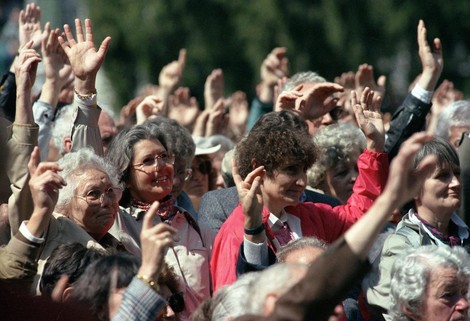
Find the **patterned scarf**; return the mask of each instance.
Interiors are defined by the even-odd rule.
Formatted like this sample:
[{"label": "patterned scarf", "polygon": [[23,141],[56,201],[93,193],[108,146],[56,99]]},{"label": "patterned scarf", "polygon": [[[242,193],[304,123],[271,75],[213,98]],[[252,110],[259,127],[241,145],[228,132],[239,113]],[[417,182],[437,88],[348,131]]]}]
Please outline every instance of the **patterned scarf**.
[{"label": "patterned scarf", "polygon": [[445,244],[450,246],[452,247],[461,245],[461,241],[458,235],[458,226],[451,220],[450,219],[448,231],[449,229],[449,234],[445,234],[441,232],[435,227],[430,224],[422,218],[416,213],[417,218],[430,230],[433,235],[434,236]]},{"label": "patterned scarf", "polygon": [[[171,221],[178,212],[178,209],[174,205],[175,201],[171,195],[169,195],[163,199],[159,201],[160,205],[157,211],[157,215],[161,218],[162,222],[171,223]],[[148,211],[151,205],[150,203],[143,202],[135,199],[131,199],[130,205],[133,207],[138,208],[142,210]]]}]

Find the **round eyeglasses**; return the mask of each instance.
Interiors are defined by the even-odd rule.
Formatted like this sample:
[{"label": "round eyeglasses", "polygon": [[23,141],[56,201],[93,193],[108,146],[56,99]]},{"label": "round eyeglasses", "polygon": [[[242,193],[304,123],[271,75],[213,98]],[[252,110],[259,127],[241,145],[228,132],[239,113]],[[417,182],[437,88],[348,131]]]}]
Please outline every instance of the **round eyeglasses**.
[{"label": "round eyeglasses", "polygon": [[143,162],[139,163],[133,164],[132,165],[135,169],[140,170],[146,173],[148,173],[152,171],[153,170],[157,170],[165,166],[166,165],[173,165],[175,161],[175,156],[171,154],[169,154],[163,153],[165,154],[156,155],[155,157],[150,157],[146,158]]},{"label": "round eyeglasses", "polygon": [[74,195],[74,197],[85,200],[89,205],[102,205],[104,200],[105,196],[112,201],[115,201],[120,193],[122,192],[122,188],[117,188],[113,187],[103,191],[98,189],[94,189],[87,192],[86,196],[84,196]]}]

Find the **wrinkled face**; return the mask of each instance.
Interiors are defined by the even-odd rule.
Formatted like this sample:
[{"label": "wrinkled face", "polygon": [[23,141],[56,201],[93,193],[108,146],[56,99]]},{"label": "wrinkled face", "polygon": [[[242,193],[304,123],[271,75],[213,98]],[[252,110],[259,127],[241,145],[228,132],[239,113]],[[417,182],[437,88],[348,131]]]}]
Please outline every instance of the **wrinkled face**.
[{"label": "wrinkled face", "polygon": [[431,273],[424,297],[421,316],[415,317],[411,317],[415,320],[424,321],[441,321],[446,320],[448,321],[467,320],[469,307],[467,295],[469,284],[467,279],[458,276],[457,271],[452,268],[446,268],[440,267],[434,269]]},{"label": "wrinkled face", "polygon": [[457,149],[458,149],[459,145],[462,135],[465,131],[470,131],[470,126],[451,126],[449,130],[449,141],[452,146]]},{"label": "wrinkled face", "polygon": [[429,177],[425,179],[423,186],[416,201],[418,208],[421,206],[426,210],[436,215],[449,214],[458,209],[460,205],[460,196],[461,190],[460,177],[460,168],[456,167],[452,168],[450,164],[443,166],[443,168],[439,168],[436,163],[434,172]]},{"label": "wrinkled face", "polygon": [[307,184],[307,177],[306,173],[307,169],[303,164],[290,163],[275,170],[272,175],[266,175],[261,186],[263,196],[264,206],[268,208],[270,212],[276,215],[280,213],[285,206],[292,206],[297,204]]},{"label": "wrinkled face", "polygon": [[357,162],[349,161],[340,161],[331,168],[326,171],[325,180],[325,193],[337,198],[344,204],[345,204],[351,195],[353,191],[353,187],[358,175]]},{"label": "wrinkled face", "polygon": [[[118,209],[119,195],[115,195],[111,193],[106,193],[109,189],[114,187],[111,182],[107,174],[97,169],[89,169],[75,178],[78,180],[71,203],[71,211],[67,216],[81,227],[97,240],[104,236],[114,223],[114,219]],[[96,195],[100,195],[104,194],[100,202],[91,202],[87,196]]]},{"label": "wrinkled face", "polygon": [[184,191],[190,196],[199,198],[209,191],[209,174],[212,169],[212,165],[210,160],[197,156],[193,159],[192,166],[192,174],[191,178],[187,180],[184,187]]},{"label": "wrinkled face", "polygon": [[173,175],[174,173],[173,164],[161,161],[160,158],[155,164],[155,158],[167,156],[168,154],[164,146],[157,140],[144,139],[136,143],[133,148],[133,157],[131,161],[130,178],[127,187],[134,199],[148,203],[153,203],[154,201],[161,200],[171,192],[173,185]]}]

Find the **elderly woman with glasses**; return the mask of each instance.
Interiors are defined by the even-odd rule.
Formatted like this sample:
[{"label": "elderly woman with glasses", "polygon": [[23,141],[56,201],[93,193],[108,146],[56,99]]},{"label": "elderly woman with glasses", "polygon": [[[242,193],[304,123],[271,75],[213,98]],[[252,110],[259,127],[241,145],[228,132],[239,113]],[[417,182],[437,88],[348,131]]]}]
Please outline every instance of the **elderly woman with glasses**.
[{"label": "elderly woman with glasses", "polygon": [[35,205],[34,211],[54,211],[53,215],[42,238],[34,238],[35,242],[42,244],[42,250],[38,260],[38,276],[33,284],[36,286],[46,260],[57,246],[66,242],[77,242],[89,247],[106,248],[111,248],[115,250],[126,250],[125,246],[108,233],[114,222],[119,206],[118,202],[121,192],[117,174],[115,169],[89,149],[83,149],[77,152],[67,154],[57,163],[47,162],[39,163],[39,150],[37,147],[33,152],[29,165],[31,194]]},{"label": "elderly woman with glasses", "polygon": [[168,142],[167,134],[154,123],[149,122],[121,131],[111,144],[108,151],[107,158],[119,172],[120,182],[125,186],[120,203],[121,207],[140,225],[144,215],[155,201],[159,201],[159,208],[154,222],[165,222],[178,230],[177,239],[174,246],[168,250],[165,260],[175,271],[185,300],[185,311],[179,316],[183,320],[188,319],[190,315],[202,301],[210,297],[211,290],[209,266],[210,251],[214,235],[209,229],[199,225],[189,213],[180,207],[175,206],[174,199],[172,195],[175,157]]}]

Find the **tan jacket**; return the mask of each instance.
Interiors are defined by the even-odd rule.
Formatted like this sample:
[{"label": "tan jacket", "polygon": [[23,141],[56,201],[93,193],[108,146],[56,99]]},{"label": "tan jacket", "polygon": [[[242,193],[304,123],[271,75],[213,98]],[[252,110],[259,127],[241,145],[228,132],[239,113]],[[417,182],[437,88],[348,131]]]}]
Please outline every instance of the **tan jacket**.
[{"label": "tan jacket", "polygon": [[40,294],[38,288],[40,277],[44,269],[45,263],[55,248],[60,244],[77,242],[89,248],[92,247],[102,249],[104,248],[97,242],[82,228],[63,215],[58,213],[53,213],[45,237],[45,241],[42,246],[38,261],[38,270],[33,282],[33,289],[36,289],[38,294]]},{"label": "tan jacket", "polygon": [[[213,241],[216,233],[204,225],[199,225],[200,234],[192,227],[181,210],[176,215],[171,222],[171,226],[178,230],[177,236],[179,240],[174,247],[169,249],[165,257],[165,262],[173,268],[178,278],[180,285],[180,289],[183,293],[185,301],[185,311],[179,315],[181,320],[189,320],[189,316],[203,301],[211,296],[211,285],[209,265]],[[144,210],[127,209],[137,220],[141,228],[142,220]],[[161,219],[157,216],[154,221],[155,224],[160,223]]]},{"label": "tan jacket", "polygon": [[28,281],[31,281],[37,271],[37,264],[36,260],[41,248],[40,246],[31,242],[20,240],[20,237],[14,236],[5,247],[0,247],[0,279],[20,279]]}]

